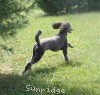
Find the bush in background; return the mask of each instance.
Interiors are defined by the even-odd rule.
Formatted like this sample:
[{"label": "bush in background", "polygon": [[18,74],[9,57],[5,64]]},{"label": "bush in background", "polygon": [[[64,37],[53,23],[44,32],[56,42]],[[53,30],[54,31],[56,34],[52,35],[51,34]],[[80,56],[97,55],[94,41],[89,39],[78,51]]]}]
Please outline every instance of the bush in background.
[{"label": "bush in background", "polygon": [[35,0],[36,3],[38,7],[39,7],[46,13],[51,15],[55,14],[64,13],[70,13],[81,12],[92,11],[96,10],[100,10],[100,0]]},{"label": "bush in background", "polygon": [[35,2],[37,5],[39,7],[46,13],[51,15],[56,14],[59,12],[61,12],[65,7],[65,3],[64,5],[65,1],[66,0],[35,0]]}]

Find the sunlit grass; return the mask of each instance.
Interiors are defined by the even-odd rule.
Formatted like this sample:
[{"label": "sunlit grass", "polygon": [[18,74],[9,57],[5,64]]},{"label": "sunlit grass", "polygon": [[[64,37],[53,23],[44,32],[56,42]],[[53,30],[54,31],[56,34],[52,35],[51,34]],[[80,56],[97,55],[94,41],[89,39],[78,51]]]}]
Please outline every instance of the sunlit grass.
[{"label": "sunlit grass", "polygon": [[[61,93],[58,95],[99,95],[100,93],[99,88],[100,90],[100,20],[99,22],[100,17],[100,13],[96,13],[91,13],[75,14],[56,16],[46,16],[34,17],[34,14],[32,12],[29,16],[29,24],[25,27],[19,30],[15,38],[11,38],[7,39],[6,44],[8,47],[12,47],[14,51],[13,52],[15,53],[8,52],[10,53],[4,52],[6,51],[1,50],[0,55],[0,95],[57,95],[57,92],[53,93],[51,92],[49,93],[45,91],[42,94],[38,91],[31,91],[31,90],[27,92],[26,85],[31,85],[32,87],[43,88],[46,90],[48,87],[52,90],[55,86],[57,90],[58,89],[64,89],[66,93]],[[74,47],[73,49],[68,50],[70,62],[66,63],[64,60],[63,56],[62,51],[57,52],[47,51],[44,55],[42,59],[36,64],[32,66],[32,70],[28,72],[25,76],[20,76],[20,74],[24,68],[26,64],[31,58],[33,45],[35,44],[34,37],[34,36],[38,30],[39,29],[43,30],[43,32],[40,38],[49,37],[53,36],[59,32],[59,30],[54,30],[52,27],[52,23],[59,21],[67,21],[71,23],[73,29],[74,29],[72,33],[68,35],[68,41],[71,42]],[[0,38],[0,43],[5,43],[5,41]]]}]

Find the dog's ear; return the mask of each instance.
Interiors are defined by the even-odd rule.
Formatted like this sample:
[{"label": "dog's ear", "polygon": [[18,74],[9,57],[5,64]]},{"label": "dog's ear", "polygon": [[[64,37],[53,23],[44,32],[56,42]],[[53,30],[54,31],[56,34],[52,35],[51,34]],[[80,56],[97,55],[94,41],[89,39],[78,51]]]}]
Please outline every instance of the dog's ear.
[{"label": "dog's ear", "polygon": [[60,22],[56,22],[58,23],[53,23],[52,26],[54,29],[59,29],[62,23]]}]

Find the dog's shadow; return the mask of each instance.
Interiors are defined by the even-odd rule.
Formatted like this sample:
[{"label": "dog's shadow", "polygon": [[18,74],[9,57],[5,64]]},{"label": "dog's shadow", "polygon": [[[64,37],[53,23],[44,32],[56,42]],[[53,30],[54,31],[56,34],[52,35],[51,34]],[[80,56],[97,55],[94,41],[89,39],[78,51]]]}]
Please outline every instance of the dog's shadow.
[{"label": "dog's shadow", "polygon": [[66,62],[63,62],[57,65],[58,66],[45,67],[37,68],[32,70],[28,73],[28,77],[30,75],[34,75],[32,76],[37,77],[38,75],[42,75],[40,76],[43,77],[50,74],[50,73],[54,73],[55,71],[59,69],[59,67],[65,67],[66,68],[70,66],[74,68],[75,67],[79,67],[83,64],[81,62],[77,61],[70,61]]},{"label": "dog's shadow", "polygon": [[40,74],[40,77],[44,77],[50,74],[51,72],[51,74],[55,72],[57,69],[57,67],[48,67],[50,68],[44,67],[40,67],[42,68],[37,68],[29,71],[27,75],[29,76],[29,75],[34,77],[35,78],[39,77]]},{"label": "dog's shadow", "polygon": [[43,73],[48,74],[51,72],[51,73],[55,71],[57,68],[55,67],[52,67],[48,68],[40,68],[34,71],[36,72],[33,73],[38,73],[39,74]]},{"label": "dog's shadow", "polygon": [[82,62],[76,61],[67,61],[69,62],[64,62],[60,65],[63,66],[69,67],[67,66],[76,67],[80,67],[82,64]]}]

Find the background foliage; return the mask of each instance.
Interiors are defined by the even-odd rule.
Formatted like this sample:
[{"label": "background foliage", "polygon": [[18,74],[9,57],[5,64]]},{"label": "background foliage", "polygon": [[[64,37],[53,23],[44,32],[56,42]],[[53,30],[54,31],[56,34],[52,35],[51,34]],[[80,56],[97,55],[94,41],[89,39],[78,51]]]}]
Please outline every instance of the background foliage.
[{"label": "background foliage", "polygon": [[5,43],[2,43],[1,41],[0,46],[0,51],[3,50],[9,51],[12,52],[13,50],[12,48],[8,48],[6,39],[9,37],[11,37],[15,35],[16,34],[16,30],[19,28],[22,28],[28,21],[26,17],[28,12],[29,12],[30,9],[34,7],[34,2],[30,0],[0,0],[0,37],[2,37],[5,41]]},{"label": "background foliage", "polygon": [[48,14],[58,14],[63,12],[68,13],[81,12],[95,10],[100,10],[100,0],[35,0],[35,1],[38,6],[39,7],[45,12]]},{"label": "background foliage", "polygon": [[32,5],[33,7],[33,5],[32,1],[26,0],[0,0],[0,36],[4,37],[8,35],[12,36],[13,35],[17,32],[14,31],[18,28],[22,27],[24,23],[25,24],[27,22],[26,17],[26,15],[28,11],[31,7]]}]

